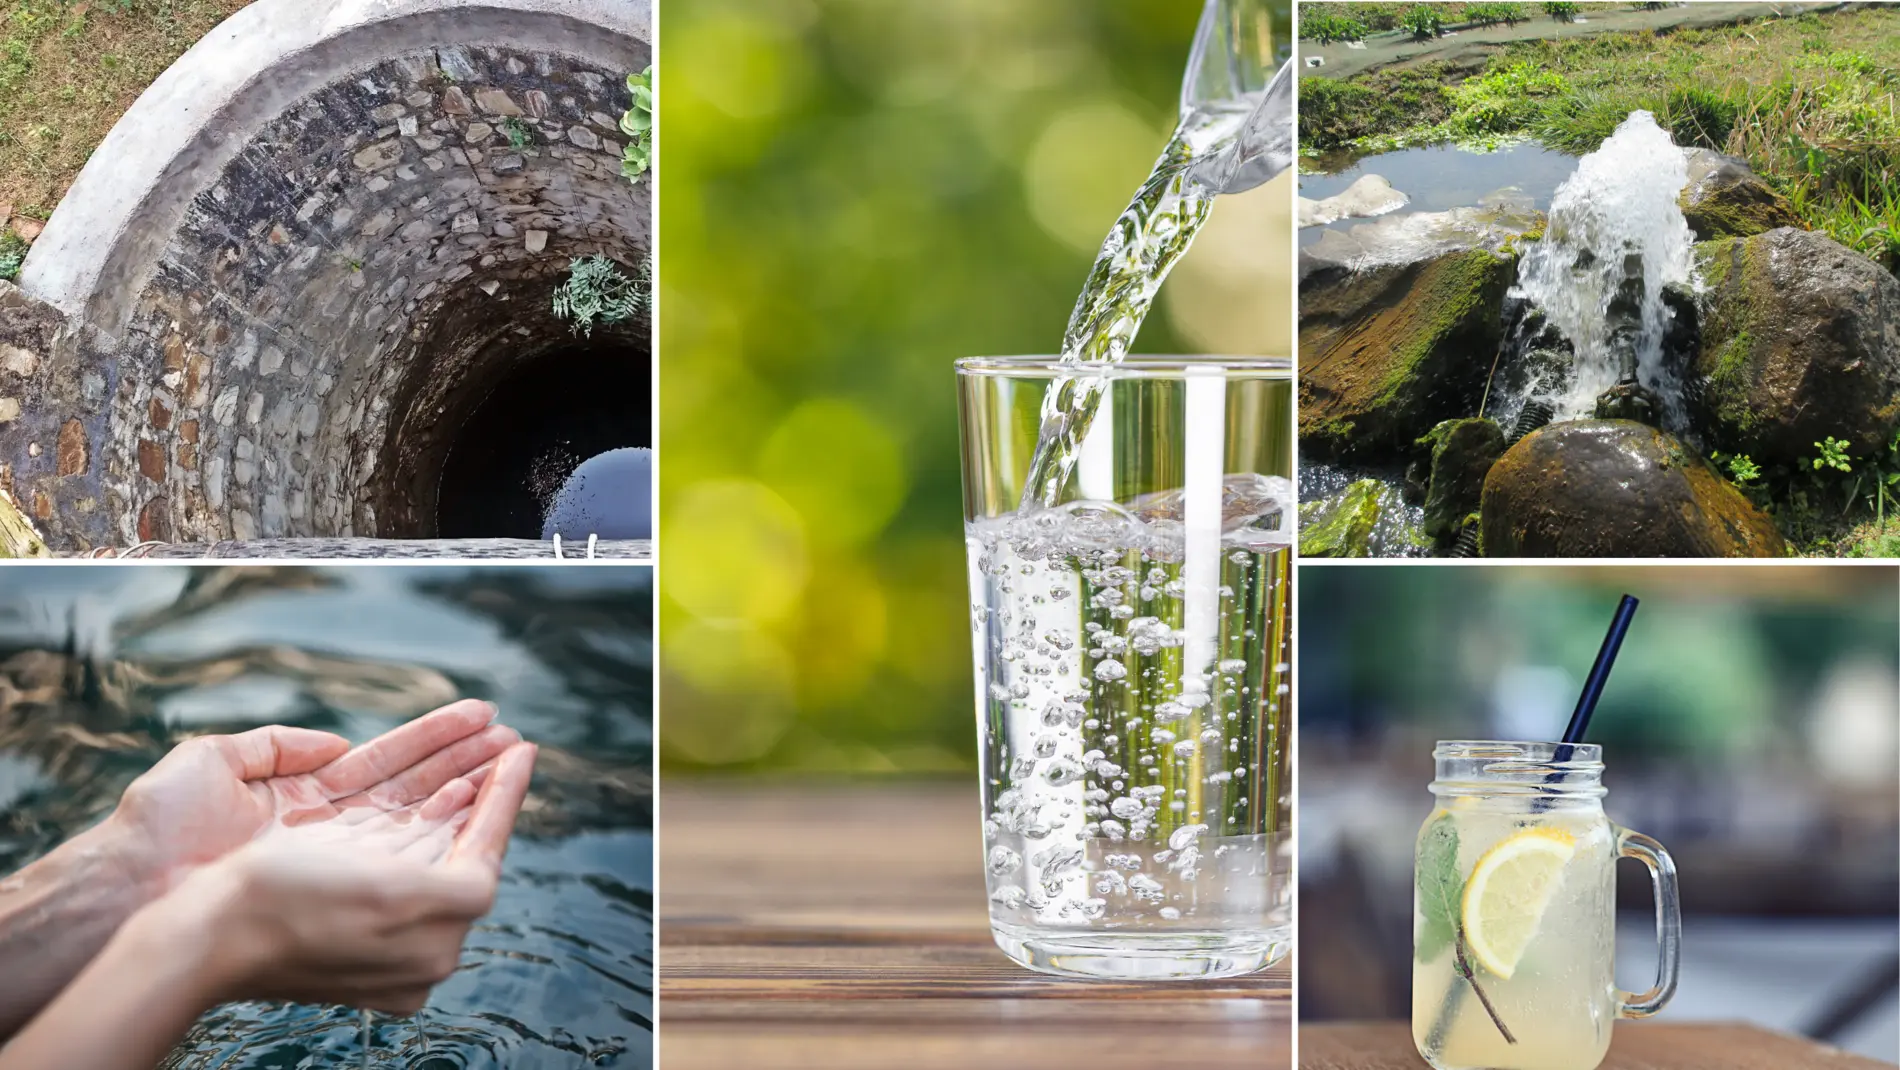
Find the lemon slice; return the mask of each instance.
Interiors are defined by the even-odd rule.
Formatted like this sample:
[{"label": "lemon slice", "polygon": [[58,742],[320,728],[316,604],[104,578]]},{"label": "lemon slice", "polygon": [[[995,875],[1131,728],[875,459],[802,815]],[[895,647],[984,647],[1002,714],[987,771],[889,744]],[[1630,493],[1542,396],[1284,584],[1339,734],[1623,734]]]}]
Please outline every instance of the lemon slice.
[{"label": "lemon slice", "polygon": [[1500,978],[1509,979],[1535,935],[1549,903],[1562,884],[1564,869],[1576,852],[1575,837],[1558,829],[1534,828],[1516,834],[1493,845],[1474,866],[1463,893],[1461,909],[1466,944],[1485,969]]}]

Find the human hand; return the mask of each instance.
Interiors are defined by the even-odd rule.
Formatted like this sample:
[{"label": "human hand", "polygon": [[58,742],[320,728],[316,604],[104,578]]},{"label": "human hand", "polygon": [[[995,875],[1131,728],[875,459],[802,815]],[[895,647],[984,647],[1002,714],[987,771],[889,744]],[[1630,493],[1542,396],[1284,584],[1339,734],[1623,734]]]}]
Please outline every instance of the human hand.
[{"label": "human hand", "polygon": [[[174,886],[195,870],[257,839],[295,835],[307,845],[320,841],[376,847],[389,845],[392,835],[429,832],[401,845],[413,857],[445,850],[487,764],[520,739],[513,730],[493,724],[494,706],[465,699],[422,716],[354,749],[340,735],[276,725],[234,735],[200,737],[180,744],[129,786],[109,822],[116,840],[140,855],[132,869],[159,894]],[[446,787],[451,793],[425,821],[420,819],[425,803]]]},{"label": "human hand", "polygon": [[339,1003],[408,1015],[422,1008],[432,987],[455,971],[468,928],[491,909],[506,846],[530,779],[536,751],[531,744],[510,745],[482,775],[479,796],[468,777],[452,777],[423,802],[387,811],[370,805],[342,807],[337,814],[268,834],[189,874],[176,888],[128,922],[129,940],[151,953],[176,954],[196,948],[202,964],[195,977],[207,1004],[242,998],[268,998],[310,1003]]}]

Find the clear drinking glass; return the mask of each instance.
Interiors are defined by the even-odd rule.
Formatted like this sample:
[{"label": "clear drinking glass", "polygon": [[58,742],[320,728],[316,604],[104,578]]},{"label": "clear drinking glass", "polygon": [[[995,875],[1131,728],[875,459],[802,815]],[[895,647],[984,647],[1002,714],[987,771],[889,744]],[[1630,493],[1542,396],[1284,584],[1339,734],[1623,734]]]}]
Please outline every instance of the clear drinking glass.
[{"label": "clear drinking glass", "polygon": [[[1288,753],[1290,547],[1293,537],[1293,388],[1289,362],[1271,359],[1130,357],[1116,364],[1064,365],[1055,358],[970,359],[958,363],[986,874],[994,939],[1014,961],[1037,970],[1065,975],[1133,979],[1235,976],[1269,966],[1289,950],[1291,874]],[[1053,505],[1023,502],[1045,392],[1082,389],[1090,378],[1103,388],[1071,471]]]},{"label": "clear drinking glass", "polygon": [[[1439,804],[1421,829],[1417,848],[1412,1026],[1417,1050],[1437,1070],[1594,1070],[1606,1055],[1614,1019],[1648,1017],[1668,1002],[1676,988],[1680,935],[1680,914],[1675,867],[1667,851],[1653,839],[1612,824],[1604,814],[1601,749],[1598,745],[1479,741],[1438,742],[1432,791]],[[1620,856],[1644,861],[1653,876],[1661,951],[1657,984],[1640,996],[1616,990],[1613,978],[1615,861]]]}]

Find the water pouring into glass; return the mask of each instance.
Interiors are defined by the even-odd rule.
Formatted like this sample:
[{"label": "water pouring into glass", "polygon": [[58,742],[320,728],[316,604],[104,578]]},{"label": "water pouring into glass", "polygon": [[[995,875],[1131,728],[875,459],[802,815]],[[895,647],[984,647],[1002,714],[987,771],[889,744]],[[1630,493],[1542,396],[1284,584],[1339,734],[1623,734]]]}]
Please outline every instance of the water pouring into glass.
[{"label": "water pouring into glass", "polygon": [[1111,229],[1090,271],[1064,334],[1062,362],[1083,367],[1053,383],[1043,403],[1040,435],[1023,504],[1052,505],[1068,481],[1100,395],[1102,367],[1120,362],[1126,355],[1163,281],[1206,222],[1216,196],[1253,189],[1285,171],[1293,163],[1294,79],[1291,61],[1277,60],[1270,16],[1273,5],[1262,0],[1209,0],[1200,21],[1183,83],[1178,125],[1149,176]]},{"label": "water pouring into glass", "polygon": [[[1287,776],[1293,391],[1290,362],[1256,357],[1129,357],[1126,353],[1164,278],[1208,216],[1214,197],[1260,185],[1292,162],[1291,71],[1274,71],[1270,6],[1258,0],[1211,0],[1201,21],[1182,92],[1181,125],[1101,248],[1057,358],[970,359],[958,362],[986,866],[992,933],[1017,963],[1064,976],[1154,980],[1237,976],[1278,962],[1291,944],[1290,782]],[[1017,434],[1038,427],[1034,444]]]}]

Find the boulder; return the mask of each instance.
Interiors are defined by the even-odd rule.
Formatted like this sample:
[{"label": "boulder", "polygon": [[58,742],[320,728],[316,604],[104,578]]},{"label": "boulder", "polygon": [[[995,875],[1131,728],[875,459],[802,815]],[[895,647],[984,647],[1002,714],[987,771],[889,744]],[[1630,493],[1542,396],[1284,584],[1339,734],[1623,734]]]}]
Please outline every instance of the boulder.
[{"label": "boulder", "polygon": [[1444,543],[1457,537],[1468,515],[1478,509],[1486,475],[1491,467],[1505,451],[1505,436],[1498,424],[1490,419],[1474,418],[1447,421],[1435,427],[1425,441],[1431,445],[1430,478],[1425,498],[1422,529],[1426,535]]},{"label": "boulder", "polygon": [[1689,179],[1677,200],[1697,241],[1726,237],[1747,237],[1782,227],[1801,227],[1801,221],[1785,198],[1754,173],[1745,160],[1700,148],[1685,151]]},{"label": "boulder", "polygon": [[1783,228],[1755,236],[1700,243],[1695,250],[1706,289],[1700,300],[1702,346],[1695,364],[1703,420],[1714,442],[1726,451],[1747,454],[1759,462],[1792,464],[1814,455],[1817,443],[1830,436],[1847,440],[1851,454],[1868,455],[1887,446],[1900,419],[1900,281],[1871,261],[1817,232]]},{"label": "boulder", "polygon": [[1501,339],[1501,304],[1514,276],[1515,257],[1480,247],[1439,253],[1407,263],[1387,263],[1359,270],[1338,263],[1310,269],[1301,282],[1299,337],[1299,416],[1302,447],[1320,456],[1349,457],[1403,452],[1437,422],[1474,411]]},{"label": "boulder", "polygon": [[1668,434],[1643,424],[1616,420],[1588,420],[1551,424],[1519,441],[1492,467],[1483,487],[1481,511],[1482,541],[1486,557],[1765,557],[1786,555],[1786,546],[1773,521],[1703,460]]}]

